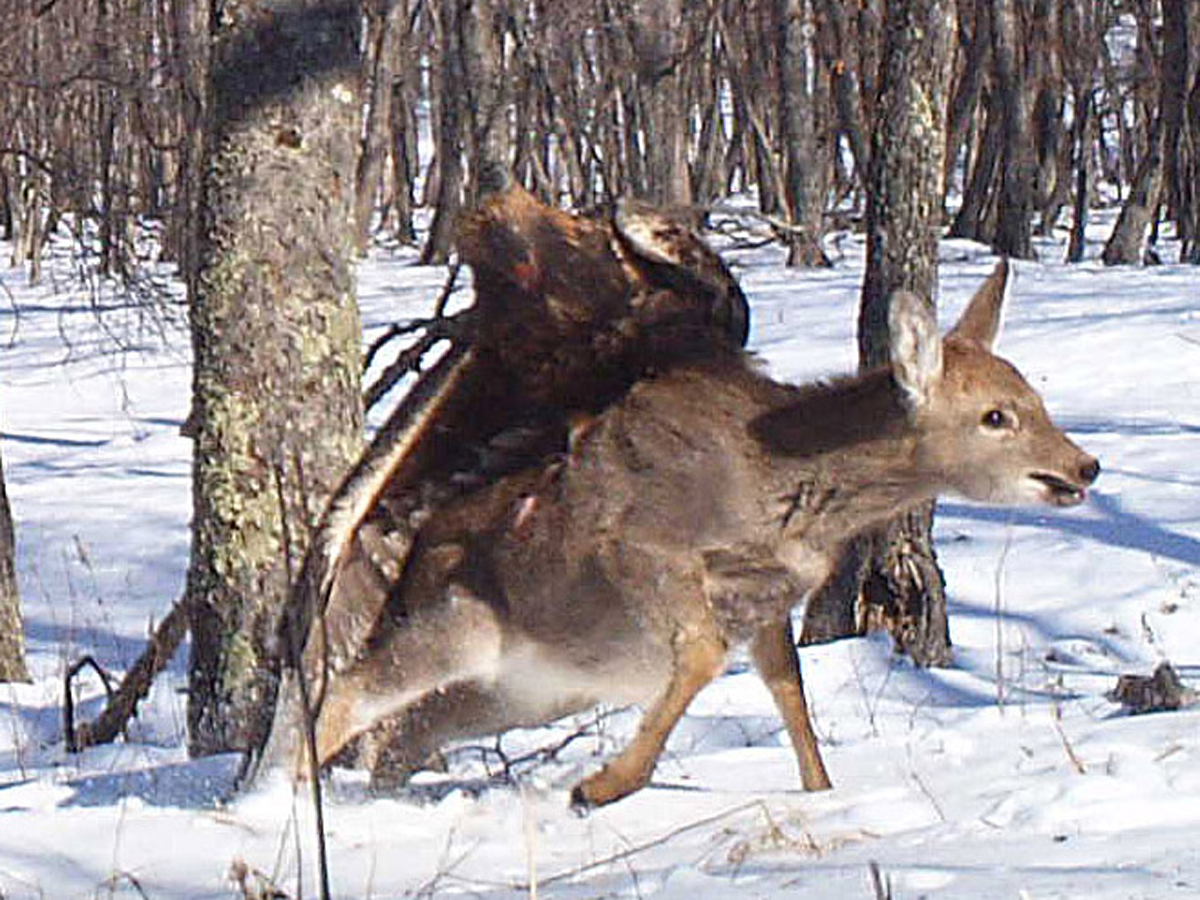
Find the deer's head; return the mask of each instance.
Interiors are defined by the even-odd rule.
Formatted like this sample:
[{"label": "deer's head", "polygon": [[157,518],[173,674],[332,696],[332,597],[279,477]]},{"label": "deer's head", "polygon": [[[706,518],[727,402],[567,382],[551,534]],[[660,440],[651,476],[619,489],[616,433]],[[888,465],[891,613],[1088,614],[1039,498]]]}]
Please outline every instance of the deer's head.
[{"label": "deer's head", "polygon": [[944,488],[980,502],[1015,504],[1040,502],[1063,507],[1083,502],[1087,487],[1099,476],[1099,462],[1079,448],[1052,422],[1038,394],[1011,364],[991,352],[1001,326],[1008,266],[1002,262],[969,304],[957,324],[942,339],[931,307],[912,293],[899,292],[891,298],[889,317],[893,377],[901,392],[909,419],[917,432],[917,464]]}]

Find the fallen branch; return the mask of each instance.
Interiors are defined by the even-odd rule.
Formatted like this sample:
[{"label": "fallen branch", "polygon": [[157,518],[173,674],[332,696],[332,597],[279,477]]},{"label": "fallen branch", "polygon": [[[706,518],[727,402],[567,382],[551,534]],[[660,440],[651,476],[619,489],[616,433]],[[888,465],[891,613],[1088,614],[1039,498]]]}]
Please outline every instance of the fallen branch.
[{"label": "fallen branch", "polygon": [[[136,713],[138,703],[146,697],[154,680],[170,661],[187,632],[187,621],[184,601],[176,602],[151,636],[148,646],[127,673],[116,690],[112,690],[107,675],[90,656],[77,661],[67,672],[64,699],[64,734],[68,752],[77,753],[89,747],[112,742],[121,734]],[[108,694],[108,703],[94,722],[81,724],[76,730],[74,719],[74,704],[71,689],[72,679],[86,666],[90,666],[100,674]]]}]

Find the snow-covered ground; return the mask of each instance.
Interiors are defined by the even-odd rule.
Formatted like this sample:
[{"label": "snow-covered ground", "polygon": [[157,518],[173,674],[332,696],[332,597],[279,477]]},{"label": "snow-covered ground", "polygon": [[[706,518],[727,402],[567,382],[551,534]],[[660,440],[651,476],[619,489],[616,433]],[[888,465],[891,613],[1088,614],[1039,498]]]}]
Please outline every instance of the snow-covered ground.
[{"label": "snow-covered ground", "polygon": [[[940,507],[939,548],[951,595],[955,668],[921,672],[893,656],[886,638],[851,640],[803,652],[808,689],[835,790],[815,796],[800,792],[793,757],[766,691],[749,670],[738,668],[702,693],[675,734],[648,790],[581,818],[567,809],[567,788],[626,736],[637,716],[627,711],[481,741],[454,754],[449,775],[425,775],[399,798],[370,798],[358,777],[342,774],[332,783],[327,818],[335,897],[466,895],[479,897],[872,898],[871,862],[898,900],[921,898],[1153,898],[1200,897],[1200,710],[1129,717],[1104,697],[1121,672],[1147,673],[1166,658],[1194,685],[1200,671],[1200,272],[1191,267],[1122,268],[1019,263],[1001,351],[1023,369],[1060,423],[1105,466],[1089,504],[1076,510],[994,510],[948,501]],[[0,417],[7,482],[16,523],[32,685],[0,685],[0,898],[232,897],[268,878],[291,898],[316,895],[309,805],[282,787],[232,797],[235,758],[186,759],[182,655],[156,686],[127,742],[72,757],[63,752],[61,714],[64,668],[86,653],[117,674],[138,655],[151,619],[161,618],[182,589],[188,548],[190,445],[179,433],[189,401],[188,337],[183,328],[144,321],[113,294],[99,317],[65,273],[32,290],[18,271],[0,271]],[[774,250],[731,254],[754,308],[753,344],[780,378],[806,379],[851,369],[862,244],[846,238],[845,254],[831,272],[788,271]],[[360,293],[369,340],[388,323],[427,311],[444,277],[401,253],[380,253],[360,268]],[[949,322],[995,262],[976,244],[943,245],[942,317]],[[98,677],[84,676],[82,715],[95,714],[104,695]],[[70,271],[64,256],[49,271]]]}]

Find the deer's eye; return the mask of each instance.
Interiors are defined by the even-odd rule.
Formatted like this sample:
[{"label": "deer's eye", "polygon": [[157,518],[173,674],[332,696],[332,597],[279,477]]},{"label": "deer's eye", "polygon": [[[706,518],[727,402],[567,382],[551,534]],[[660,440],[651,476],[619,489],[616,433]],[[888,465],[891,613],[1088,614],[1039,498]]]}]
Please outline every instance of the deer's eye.
[{"label": "deer's eye", "polygon": [[1010,417],[1003,410],[997,409],[991,409],[984,414],[980,423],[985,427],[991,429],[1001,429],[1010,425]]}]

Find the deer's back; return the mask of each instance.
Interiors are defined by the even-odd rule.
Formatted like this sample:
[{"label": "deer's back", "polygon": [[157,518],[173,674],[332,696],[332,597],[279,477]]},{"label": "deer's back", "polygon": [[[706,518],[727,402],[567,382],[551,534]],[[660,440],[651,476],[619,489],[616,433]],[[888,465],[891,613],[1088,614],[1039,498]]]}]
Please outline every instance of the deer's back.
[{"label": "deer's back", "polygon": [[403,602],[408,609],[442,601],[448,584],[457,583],[494,606],[513,632],[577,660],[593,659],[598,667],[614,659],[658,673],[672,634],[681,627],[713,628],[703,590],[704,553],[747,538],[769,518],[773,491],[764,488],[761,454],[746,428],[753,417],[790,397],[791,392],[753,371],[741,355],[679,368],[638,384],[617,405],[579,427],[570,452],[546,466],[509,476],[440,512],[421,532],[403,579]]}]

